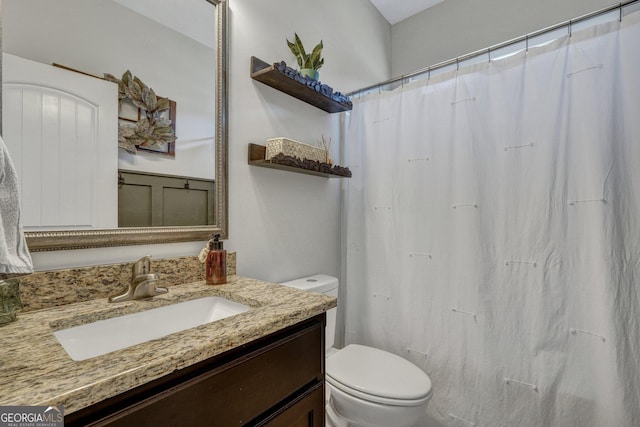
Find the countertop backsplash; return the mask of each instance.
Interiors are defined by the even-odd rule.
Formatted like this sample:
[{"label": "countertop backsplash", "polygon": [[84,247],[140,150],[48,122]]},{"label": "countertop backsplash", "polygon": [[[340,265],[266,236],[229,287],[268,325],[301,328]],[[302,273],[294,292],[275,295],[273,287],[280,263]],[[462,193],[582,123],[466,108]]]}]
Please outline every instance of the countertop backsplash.
[{"label": "countertop backsplash", "polygon": [[[23,306],[21,312],[31,311],[100,298],[106,298],[119,293],[126,289],[131,278],[132,262],[40,272],[20,277],[20,295]],[[196,256],[188,257],[157,259],[151,259],[151,272],[159,275],[160,279],[159,286],[173,286],[205,280],[205,269]],[[227,276],[236,276],[236,252],[227,252]]]}]

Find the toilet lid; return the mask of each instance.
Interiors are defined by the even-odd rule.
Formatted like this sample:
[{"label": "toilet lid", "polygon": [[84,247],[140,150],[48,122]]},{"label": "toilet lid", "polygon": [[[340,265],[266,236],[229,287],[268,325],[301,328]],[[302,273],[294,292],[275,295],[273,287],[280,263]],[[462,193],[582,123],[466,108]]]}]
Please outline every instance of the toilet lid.
[{"label": "toilet lid", "polygon": [[421,400],[430,395],[432,385],[428,376],[414,364],[394,354],[382,350],[360,345],[351,344],[329,357],[326,362],[326,373],[330,382],[337,386],[341,384],[362,394],[388,399],[399,400]]}]

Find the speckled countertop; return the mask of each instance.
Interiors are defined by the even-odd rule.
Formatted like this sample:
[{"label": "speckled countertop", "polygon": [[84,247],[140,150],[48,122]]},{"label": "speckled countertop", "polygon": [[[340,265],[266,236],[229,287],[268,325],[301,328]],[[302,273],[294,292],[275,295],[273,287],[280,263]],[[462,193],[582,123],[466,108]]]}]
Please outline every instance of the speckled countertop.
[{"label": "speckled countertop", "polygon": [[[248,278],[231,276],[228,284],[220,286],[207,286],[202,282],[173,286],[169,293],[145,300],[111,304],[103,298],[18,314],[18,321],[1,328],[0,363],[0,405],[64,405],[66,413],[70,413],[221,353],[321,313],[336,306],[335,298]],[[198,298],[204,296],[219,296],[250,306],[250,311],[218,321],[83,361],[73,362],[54,336],[53,331],[98,320]]]}]

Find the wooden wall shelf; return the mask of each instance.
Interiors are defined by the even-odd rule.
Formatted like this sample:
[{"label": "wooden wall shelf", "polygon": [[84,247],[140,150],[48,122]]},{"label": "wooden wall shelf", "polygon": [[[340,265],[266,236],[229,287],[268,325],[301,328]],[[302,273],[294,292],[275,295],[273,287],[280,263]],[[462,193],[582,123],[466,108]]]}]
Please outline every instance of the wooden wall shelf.
[{"label": "wooden wall shelf", "polygon": [[306,169],[274,163],[269,160],[265,160],[266,146],[250,143],[249,142],[248,151],[248,163],[249,165],[273,169],[277,169],[292,172],[329,178],[349,178],[345,176],[327,173]]},{"label": "wooden wall shelf", "polygon": [[269,64],[253,56],[251,58],[251,78],[272,87],[329,113],[349,111],[353,107],[335,101],[331,98],[324,95],[285,75],[276,69],[273,64]]}]

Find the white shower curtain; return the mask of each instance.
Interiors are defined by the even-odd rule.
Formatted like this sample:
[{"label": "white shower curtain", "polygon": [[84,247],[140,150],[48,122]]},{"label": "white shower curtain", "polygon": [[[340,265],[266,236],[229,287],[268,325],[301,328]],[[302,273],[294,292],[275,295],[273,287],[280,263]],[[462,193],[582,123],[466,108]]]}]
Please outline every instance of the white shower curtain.
[{"label": "white shower curtain", "polygon": [[434,394],[428,408],[429,419],[437,426],[547,426],[640,427],[640,13],[634,13],[617,22],[602,24],[508,58],[477,65],[393,91],[355,99],[348,132],[348,161],[354,176],[348,183],[345,342],[371,345],[399,354],[414,362],[432,378]]}]

